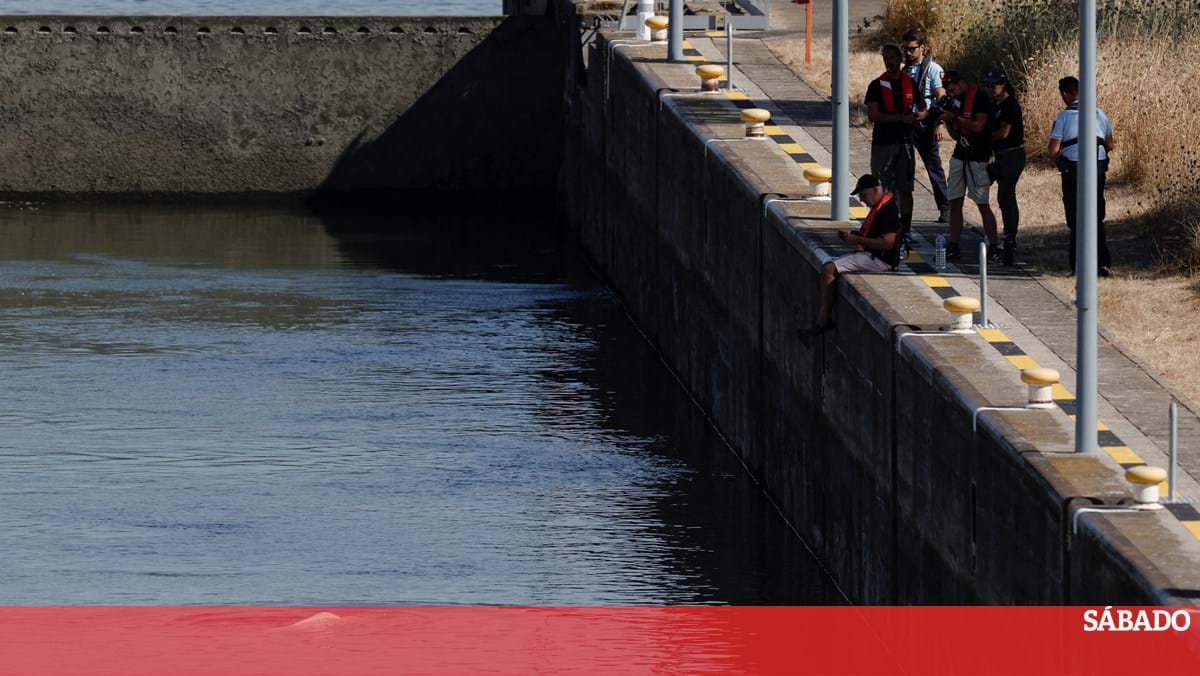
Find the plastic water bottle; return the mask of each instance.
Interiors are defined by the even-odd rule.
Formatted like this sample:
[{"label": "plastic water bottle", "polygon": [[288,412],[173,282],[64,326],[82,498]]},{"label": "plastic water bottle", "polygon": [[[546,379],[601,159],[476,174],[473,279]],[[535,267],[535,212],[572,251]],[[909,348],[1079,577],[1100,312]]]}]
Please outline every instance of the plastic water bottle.
[{"label": "plastic water bottle", "polygon": [[935,240],[935,256],[934,269],[941,271],[946,269],[946,238],[940,233]]}]

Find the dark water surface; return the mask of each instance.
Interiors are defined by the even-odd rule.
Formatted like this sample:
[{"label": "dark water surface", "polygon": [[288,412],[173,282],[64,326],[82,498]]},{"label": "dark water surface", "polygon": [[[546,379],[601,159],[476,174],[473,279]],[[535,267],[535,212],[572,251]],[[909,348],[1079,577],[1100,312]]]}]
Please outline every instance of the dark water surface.
[{"label": "dark water surface", "polygon": [[347,214],[322,218],[289,209],[0,209],[0,604],[381,603],[837,603],[837,592],[684,395],[615,304],[547,225],[484,208],[388,217]]}]

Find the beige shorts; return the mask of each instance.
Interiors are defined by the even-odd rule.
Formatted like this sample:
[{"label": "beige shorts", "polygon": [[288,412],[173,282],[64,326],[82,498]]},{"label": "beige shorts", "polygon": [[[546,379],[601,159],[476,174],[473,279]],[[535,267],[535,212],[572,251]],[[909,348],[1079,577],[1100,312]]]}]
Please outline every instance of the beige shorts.
[{"label": "beige shorts", "polygon": [[949,174],[947,180],[948,199],[953,200],[961,199],[967,196],[976,204],[989,204],[990,182],[987,172],[987,162],[964,161],[956,158],[951,158],[949,166]]},{"label": "beige shorts", "polygon": [[893,268],[885,262],[864,251],[843,256],[833,260],[836,269],[839,274],[855,272],[889,272]]}]

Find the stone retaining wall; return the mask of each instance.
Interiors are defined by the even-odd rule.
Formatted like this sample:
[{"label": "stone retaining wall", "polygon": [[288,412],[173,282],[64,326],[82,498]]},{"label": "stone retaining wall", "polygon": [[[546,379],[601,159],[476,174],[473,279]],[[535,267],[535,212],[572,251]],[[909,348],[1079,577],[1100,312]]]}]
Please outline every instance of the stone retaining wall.
[{"label": "stone retaining wall", "polygon": [[[771,142],[710,144],[705,141],[739,136],[738,111],[721,96],[665,96],[664,91],[696,89],[691,67],[663,64],[662,47],[622,48],[610,60],[603,35],[587,55],[568,68],[565,162],[559,193],[563,216],[650,340],[764,488],[856,603],[1191,603],[1198,583],[1187,533],[1166,511],[1086,520],[1078,533],[1071,532],[1071,513],[1081,505],[1116,504],[1129,495],[1118,466],[1103,454],[1073,455],[1070,419],[1060,412],[987,416],[973,433],[971,411],[987,403],[1023,401],[1026,393],[1014,369],[978,335],[942,340],[899,337],[910,330],[942,326],[947,318],[927,287],[901,275],[851,275],[841,279],[837,329],[808,348],[795,335],[814,315],[821,250],[834,246],[837,223],[804,217],[806,207],[764,206],[768,197],[804,190],[796,169]],[[580,45],[567,44],[574,59]]]},{"label": "stone retaining wall", "polygon": [[558,53],[553,17],[124,17],[0,16],[0,157],[0,195],[115,196],[280,193],[386,188],[502,191],[553,186],[560,160],[562,68]]}]

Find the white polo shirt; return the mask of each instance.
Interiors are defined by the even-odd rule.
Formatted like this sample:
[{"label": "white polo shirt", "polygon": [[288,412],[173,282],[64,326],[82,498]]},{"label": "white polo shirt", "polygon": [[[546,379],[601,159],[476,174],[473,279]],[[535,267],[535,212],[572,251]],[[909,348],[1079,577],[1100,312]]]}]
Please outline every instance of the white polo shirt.
[{"label": "white polo shirt", "polygon": [[[1053,125],[1050,135],[1051,140],[1068,141],[1078,137],[1078,103],[1076,102],[1058,114]],[[1108,158],[1107,149],[1099,141],[1111,135],[1113,130],[1111,122],[1105,112],[1099,108],[1096,109],[1097,121],[1098,151],[1097,160],[1104,160]],[[1079,147],[1077,143],[1062,149],[1061,154],[1064,159],[1077,162],[1079,155]]]}]

